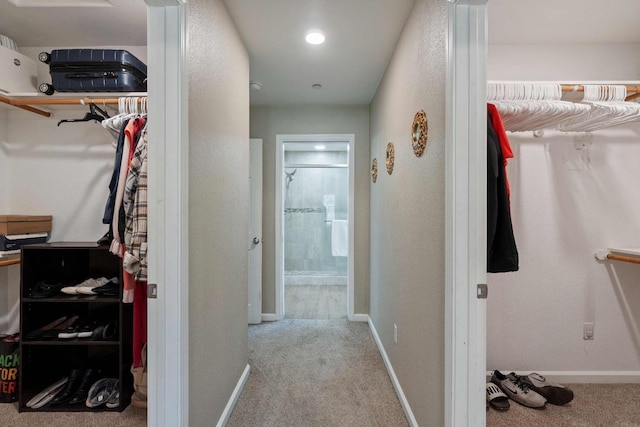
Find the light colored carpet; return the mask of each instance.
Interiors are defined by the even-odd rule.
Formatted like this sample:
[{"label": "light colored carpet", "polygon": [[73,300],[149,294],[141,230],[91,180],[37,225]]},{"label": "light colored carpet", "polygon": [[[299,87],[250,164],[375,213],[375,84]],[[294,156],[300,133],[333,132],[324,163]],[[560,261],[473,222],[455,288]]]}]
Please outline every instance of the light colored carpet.
[{"label": "light colored carpet", "polygon": [[347,286],[343,285],[285,285],[285,318],[290,319],[347,319]]},{"label": "light colored carpet", "polygon": [[56,427],[145,427],[147,424],[146,410],[129,406],[122,413],[114,412],[28,412],[18,413],[18,403],[0,403],[0,425],[4,427],[33,427],[37,426]]},{"label": "light colored carpet", "polygon": [[546,405],[545,409],[531,409],[510,400],[510,409],[505,412],[500,412],[490,409],[487,413],[487,427],[518,426],[587,427],[640,427],[640,384],[572,384],[566,385],[574,391],[574,400],[565,406]]},{"label": "light colored carpet", "polygon": [[284,320],[249,327],[249,342],[251,373],[229,421],[229,427],[328,427],[369,426],[400,427],[408,425],[381,357],[366,323],[354,323],[343,320]]}]

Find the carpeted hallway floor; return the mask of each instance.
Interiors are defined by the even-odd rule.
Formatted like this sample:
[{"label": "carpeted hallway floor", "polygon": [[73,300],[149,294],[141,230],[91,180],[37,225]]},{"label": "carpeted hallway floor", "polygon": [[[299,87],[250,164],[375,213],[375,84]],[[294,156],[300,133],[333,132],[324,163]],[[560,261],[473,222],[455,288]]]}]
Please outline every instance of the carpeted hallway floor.
[{"label": "carpeted hallway floor", "polygon": [[406,419],[367,324],[349,322],[345,320],[283,320],[249,327],[249,354],[251,373],[243,392],[229,420],[228,427],[328,427],[369,426],[400,427],[408,425]]}]

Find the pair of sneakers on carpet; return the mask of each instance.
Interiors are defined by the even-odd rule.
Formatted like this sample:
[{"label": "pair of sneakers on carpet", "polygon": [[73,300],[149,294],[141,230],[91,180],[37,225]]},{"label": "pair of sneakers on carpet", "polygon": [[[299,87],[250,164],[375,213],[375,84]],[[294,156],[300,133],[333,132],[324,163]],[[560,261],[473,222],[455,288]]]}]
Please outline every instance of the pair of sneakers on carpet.
[{"label": "pair of sneakers on carpet", "polygon": [[491,382],[486,384],[487,402],[493,408],[497,410],[504,411],[509,409],[509,398],[525,406],[535,408],[544,408],[547,403],[558,405],[565,405],[573,400],[573,391],[567,387],[550,381],[543,376],[537,373],[521,376],[512,372],[506,375],[497,370],[492,373]]}]

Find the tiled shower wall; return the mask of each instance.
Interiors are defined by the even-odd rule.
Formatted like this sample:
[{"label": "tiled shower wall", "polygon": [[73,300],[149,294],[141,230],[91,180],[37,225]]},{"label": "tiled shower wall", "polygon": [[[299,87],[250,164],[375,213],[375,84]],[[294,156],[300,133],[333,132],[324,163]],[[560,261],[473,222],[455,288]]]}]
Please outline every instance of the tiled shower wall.
[{"label": "tiled shower wall", "polygon": [[[286,185],[287,179],[284,180],[285,218],[284,222],[285,240],[285,284],[293,284],[305,281],[305,284],[337,284],[336,281],[346,284],[347,268],[347,257],[334,257],[331,253],[331,222],[325,204],[326,196],[333,196],[335,203],[335,219],[348,219],[348,168],[298,168],[294,174],[287,193]],[[348,164],[348,152],[295,152],[285,152],[285,164]],[[295,169],[285,166],[286,172],[290,173]],[[325,278],[310,279],[309,276],[325,276]],[[315,283],[308,283],[311,279]],[[341,278],[334,279],[335,275]],[[331,283],[325,283],[328,279]]]}]

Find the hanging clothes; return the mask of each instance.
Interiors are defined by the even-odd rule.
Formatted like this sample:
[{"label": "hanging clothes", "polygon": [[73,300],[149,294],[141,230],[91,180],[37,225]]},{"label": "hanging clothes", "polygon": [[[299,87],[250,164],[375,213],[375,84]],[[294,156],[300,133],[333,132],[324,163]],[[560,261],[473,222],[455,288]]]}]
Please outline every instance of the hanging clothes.
[{"label": "hanging clothes", "polygon": [[136,148],[131,164],[125,188],[125,194],[123,203],[126,217],[125,235],[124,240],[127,248],[124,257],[123,266],[126,271],[134,275],[137,281],[147,280],[146,246],[147,242],[147,140],[146,129],[142,130],[140,140]]},{"label": "hanging clothes", "polygon": [[[514,157],[514,155],[510,145],[502,119],[497,108],[494,104],[488,103],[487,106],[488,113],[495,132],[498,138],[503,158],[504,168],[508,165],[508,160]],[[508,194],[510,197],[510,187],[505,168],[505,180]]]},{"label": "hanging clothes", "polygon": [[505,163],[498,136],[494,130],[490,114],[487,114],[487,271],[493,273],[517,271],[519,267],[519,258],[512,226],[509,197],[506,178]]}]

